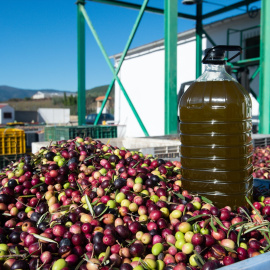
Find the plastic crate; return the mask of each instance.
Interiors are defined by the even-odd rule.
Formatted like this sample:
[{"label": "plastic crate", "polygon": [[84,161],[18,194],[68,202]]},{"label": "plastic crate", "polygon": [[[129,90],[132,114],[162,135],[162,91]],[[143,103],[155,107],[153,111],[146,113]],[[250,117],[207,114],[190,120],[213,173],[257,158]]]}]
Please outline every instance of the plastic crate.
[{"label": "plastic crate", "polygon": [[55,131],[55,136],[56,134],[55,140],[60,140],[73,139],[78,136],[83,138],[86,137],[91,137],[91,129],[90,127],[82,126],[67,126],[65,127],[57,127]]},{"label": "plastic crate", "polygon": [[268,179],[264,179],[254,178],[253,181],[254,192],[254,196],[257,197],[263,195],[261,196],[269,197],[270,195],[270,180]]},{"label": "plastic crate", "polygon": [[5,128],[7,129],[0,129],[0,155],[6,155],[23,154],[26,152],[26,148],[25,133],[23,130],[19,129]]},{"label": "plastic crate", "polygon": [[256,147],[264,147],[268,145],[270,145],[270,135],[268,134],[269,135],[263,134],[253,134],[252,136],[253,146]]},{"label": "plastic crate", "polygon": [[54,140],[55,136],[55,126],[46,126],[44,129],[44,134],[45,134],[44,136],[46,141],[49,141]]},{"label": "plastic crate", "polygon": [[18,154],[16,155],[4,155],[0,156],[0,169],[4,168],[5,167],[12,162],[15,162],[19,160],[19,158],[23,157],[25,155],[23,154]]},{"label": "plastic crate", "polygon": [[95,139],[104,138],[116,138],[117,136],[117,126],[92,126],[91,131],[91,137]]},{"label": "plastic crate", "polygon": [[51,127],[45,127],[45,141],[56,140],[54,141],[73,139],[78,136],[81,137],[102,138],[113,138],[117,137],[117,127],[115,126],[55,126]]}]

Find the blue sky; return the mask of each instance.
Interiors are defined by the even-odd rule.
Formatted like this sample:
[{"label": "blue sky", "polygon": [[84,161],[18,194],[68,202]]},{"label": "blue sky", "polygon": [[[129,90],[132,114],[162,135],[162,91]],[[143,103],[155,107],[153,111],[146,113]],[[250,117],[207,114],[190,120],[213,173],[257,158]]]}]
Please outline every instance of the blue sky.
[{"label": "blue sky", "polygon": [[[76,91],[77,87],[77,8],[74,0],[0,0],[0,85],[7,85],[27,89],[52,89],[72,91]],[[109,56],[121,52],[124,47],[139,11],[130,9],[86,1],[86,10]],[[87,25],[86,26],[86,89],[111,83],[112,75]],[[136,47],[160,39],[164,37],[164,16],[146,12],[131,47]],[[240,0],[229,0],[225,1],[215,0],[205,1],[204,12],[219,8],[221,3],[232,4]],[[178,32],[193,28],[195,24],[194,20],[178,19]],[[183,6],[179,0],[179,12],[194,14],[196,6]],[[208,20],[204,23],[245,12],[244,8]],[[163,8],[163,0],[149,0],[149,6]],[[131,2],[141,4],[143,0],[127,0]],[[260,8],[260,2],[250,5]]]}]

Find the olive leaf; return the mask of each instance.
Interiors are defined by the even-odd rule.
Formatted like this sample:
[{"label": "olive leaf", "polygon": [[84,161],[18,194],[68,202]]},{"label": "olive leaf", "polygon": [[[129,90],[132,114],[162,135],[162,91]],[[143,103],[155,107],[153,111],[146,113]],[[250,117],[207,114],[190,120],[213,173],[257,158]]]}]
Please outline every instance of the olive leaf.
[{"label": "olive leaf", "polygon": [[206,220],[205,221],[203,225],[204,230],[210,222],[211,218],[210,218]]},{"label": "olive leaf", "polygon": [[218,217],[214,217],[215,220],[219,226],[226,230],[228,230],[228,228],[223,225],[223,224]]},{"label": "olive leaf", "polygon": [[173,247],[175,247],[175,245],[171,244],[173,243],[167,242],[167,244]]},{"label": "olive leaf", "polygon": [[205,197],[203,196],[201,196],[202,201],[207,202],[205,203],[213,204],[213,202]]},{"label": "olive leaf", "polygon": [[208,214],[200,214],[202,215],[197,215],[188,219],[187,222],[190,222],[197,219],[203,217],[207,217],[211,215]]},{"label": "olive leaf", "polygon": [[195,250],[194,251],[194,252],[196,256],[199,260],[202,265],[206,264],[205,263],[205,262],[200,254]]},{"label": "olive leaf", "polygon": [[186,205],[184,208],[183,215],[185,215],[187,210],[187,209]]},{"label": "olive leaf", "polygon": [[244,227],[243,229],[243,225],[242,227],[241,225],[240,230],[237,237],[237,246],[239,246],[240,245],[240,241],[241,235],[243,231]]},{"label": "olive leaf", "polygon": [[91,203],[92,206],[95,206],[98,202],[99,204],[99,200],[94,201],[96,202]]},{"label": "olive leaf", "polygon": [[102,216],[109,208],[109,206],[107,206],[101,214],[96,217],[98,217]]},{"label": "olive leaf", "polygon": [[98,155],[93,155],[91,156],[90,156],[83,160],[86,161],[92,159]]},{"label": "olive leaf", "polygon": [[11,214],[7,213],[2,213],[3,216],[11,216]]},{"label": "olive leaf", "polygon": [[184,200],[186,199],[182,194],[178,193],[174,193],[175,195]]},{"label": "olive leaf", "polygon": [[252,219],[251,218],[244,208],[240,207],[241,209],[241,211],[243,211],[247,217],[250,222],[252,222]]},{"label": "olive leaf", "polygon": [[131,246],[136,240],[137,242],[137,239],[133,239],[132,241],[128,242],[128,243],[127,247]]},{"label": "olive leaf", "polygon": [[[253,227],[246,230],[245,230],[244,234],[246,234],[250,232],[258,229],[262,227],[266,226],[266,224],[260,224],[262,225],[254,226]],[[267,229],[266,231],[268,231]]]},{"label": "olive leaf", "polygon": [[194,259],[200,269],[202,269],[203,266],[199,260],[197,256],[195,256]]},{"label": "olive leaf", "polygon": [[247,197],[245,197],[245,198],[248,203],[253,209],[255,211],[259,218],[263,220],[263,218],[259,212],[258,211],[253,205]]},{"label": "olive leaf", "polygon": [[42,265],[37,268],[37,270],[41,270],[46,263],[45,261]]},{"label": "olive leaf", "polygon": [[270,248],[270,244],[264,248],[264,251],[266,251]]},{"label": "olive leaf", "polygon": [[79,270],[80,267],[85,261],[83,258],[77,265],[75,268],[75,270]]},{"label": "olive leaf", "polygon": [[228,251],[228,252],[237,253],[235,250],[223,245],[221,245],[224,249]]},{"label": "olive leaf", "polygon": [[46,237],[36,234],[32,233],[33,236],[38,239],[49,242],[57,244],[58,247],[58,242],[55,241]]},{"label": "olive leaf", "polygon": [[55,220],[54,220],[50,222],[50,228],[51,228],[58,224],[62,224],[61,223]]},{"label": "olive leaf", "polygon": [[213,218],[211,216],[210,225],[215,232],[217,232],[217,228],[215,227],[213,222]]},{"label": "olive leaf", "polygon": [[90,202],[88,195],[85,195],[86,202],[90,212],[93,217],[95,217],[94,211]]},{"label": "olive leaf", "polygon": [[104,257],[101,264],[104,264],[108,259],[110,255],[110,246],[108,246],[105,253]]},{"label": "olive leaf", "polygon": [[88,254],[84,254],[84,258],[86,258],[83,260],[87,260],[85,261],[90,262],[89,260],[90,260],[88,256],[86,255]]},{"label": "olive leaf", "polygon": [[263,234],[265,238],[269,245],[270,245],[270,239],[269,238],[264,231],[260,232]]},{"label": "olive leaf", "polygon": [[136,168],[136,167],[140,162],[139,160],[132,168]]},{"label": "olive leaf", "polygon": [[77,182],[79,181],[75,180],[81,194],[82,195],[83,195],[83,191],[81,185]]},{"label": "olive leaf", "polygon": [[44,182],[37,184],[30,188],[33,189],[34,189],[42,185],[44,185]]},{"label": "olive leaf", "polygon": [[148,270],[152,270],[151,269],[146,262],[141,259],[139,260],[142,265],[144,269]]},{"label": "olive leaf", "polygon": [[17,246],[15,246],[15,252],[18,256],[20,253],[20,252]]},{"label": "olive leaf", "polygon": [[49,212],[48,211],[42,215],[37,222],[37,226],[44,220]]}]

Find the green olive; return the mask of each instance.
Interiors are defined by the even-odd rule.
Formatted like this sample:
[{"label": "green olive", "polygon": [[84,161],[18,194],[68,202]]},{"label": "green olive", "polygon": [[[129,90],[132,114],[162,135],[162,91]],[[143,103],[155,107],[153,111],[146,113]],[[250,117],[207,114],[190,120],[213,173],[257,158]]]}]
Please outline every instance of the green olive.
[{"label": "green olive", "polygon": [[63,269],[63,268],[68,266],[67,262],[63,259],[58,259],[53,265],[52,270],[59,270]]},{"label": "green olive", "polygon": [[157,244],[153,245],[152,250],[152,254],[156,256],[161,253],[164,249],[163,245],[160,243],[155,243]]}]

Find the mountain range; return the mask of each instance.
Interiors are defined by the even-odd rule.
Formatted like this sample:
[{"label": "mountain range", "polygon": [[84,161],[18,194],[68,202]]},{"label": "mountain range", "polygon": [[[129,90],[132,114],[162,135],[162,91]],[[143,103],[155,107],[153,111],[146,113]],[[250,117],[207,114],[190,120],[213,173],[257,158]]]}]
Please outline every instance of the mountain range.
[{"label": "mountain range", "polygon": [[[30,98],[36,93],[39,91],[50,93],[54,92],[58,92],[62,93],[67,92],[76,94],[75,93],[77,92],[72,92],[68,91],[51,89],[41,89],[37,90],[25,89],[18,88],[4,85],[0,85],[0,102],[6,102],[11,99],[19,99]],[[86,96],[91,96],[96,97],[101,95],[105,95],[106,91],[107,91],[108,85],[103,85],[105,86],[101,86],[86,90]],[[114,94],[113,92],[112,95]]]},{"label": "mountain range", "polygon": [[19,99],[30,98],[36,93],[39,91],[50,93],[55,92],[66,92],[68,91],[63,91],[51,89],[33,90],[27,89],[23,89],[9,86],[3,85],[1,85],[0,88],[0,102],[9,101],[7,100],[14,99]]}]

